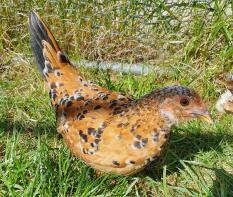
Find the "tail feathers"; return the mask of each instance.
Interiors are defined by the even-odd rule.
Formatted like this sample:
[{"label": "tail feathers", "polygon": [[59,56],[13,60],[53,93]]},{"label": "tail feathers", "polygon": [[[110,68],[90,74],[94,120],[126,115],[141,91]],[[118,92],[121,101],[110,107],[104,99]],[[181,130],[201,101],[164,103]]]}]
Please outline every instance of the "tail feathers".
[{"label": "tail feathers", "polygon": [[62,53],[60,48],[54,37],[49,29],[45,24],[38,14],[33,11],[30,13],[29,20],[30,40],[30,44],[38,66],[38,68],[41,73],[44,77],[48,76],[48,73],[52,73],[55,68],[60,68],[62,63],[63,64],[70,64],[70,63],[67,57]]}]

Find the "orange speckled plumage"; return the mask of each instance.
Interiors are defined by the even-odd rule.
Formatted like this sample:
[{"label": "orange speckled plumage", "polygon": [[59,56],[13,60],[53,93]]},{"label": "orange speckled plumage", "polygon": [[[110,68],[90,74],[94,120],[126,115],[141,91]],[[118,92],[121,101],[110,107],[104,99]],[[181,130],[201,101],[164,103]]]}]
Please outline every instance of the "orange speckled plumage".
[{"label": "orange speckled plumage", "polygon": [[31,46],[39,69],[47,84],[52,104],[56,113],[58,132],[62,134],[66,143],[74,155],[83,160],[89,165],[94,168],[101,171],[127,175],[136,173],[142,169],[150,162],[159,156],[169,136],[171,126],[181,121],[192,118],[201,117],[210,122],[210,118],[205,106],[198,95],[193,91],[181,86],[171,86],[156,90],[136,101],[129,98],[120,93],[111,91],[86,80],[77,69],[73,67],[67,57],[63,54],[49,29],[35,12],[31,12],[29,19],[30,37]]}]

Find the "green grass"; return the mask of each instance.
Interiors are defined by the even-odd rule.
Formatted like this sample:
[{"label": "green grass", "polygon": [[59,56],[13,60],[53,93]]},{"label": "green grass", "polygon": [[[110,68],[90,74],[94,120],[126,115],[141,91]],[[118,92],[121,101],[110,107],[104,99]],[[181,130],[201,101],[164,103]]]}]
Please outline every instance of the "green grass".
[{"label": "green grass", "polygon": [[[176,6],[177,13],[162,1],[119,1],[115,1],[99,3],[75,1],[49,1],[43,0],[27,1],[14,1],[1,0],[0,5],[0,121],[0,196],[150,196],[233,196],[233,130],[232,115],[220,115],[215,112],[214,105],[223,87],[218,83],[227,72],[231,70],[233,49],[232,42],[233,18],[225,14],[231,2],[214,0],[211,5],[203,4],[180,4]],[[30,9],[36,9],[48,22],[62,47],[72,59],[79,59],[149,63],[172,68],[172,73],[160,75],[153,73],[147,76],[135,76],[98,70],[81,68],[82,72],[88,77],[100,85],[110,89],[124,92],[137,98],[156,88],[172,84],[178,84],[186,85],[197,90],[207,102],[216,124],[208,125],[199,121],[194,121],[180,125],[173,130],[167,150],[159,163],[132,177],[105,175],[101,177],[96,177],[95,172],[80,161],[71,156],[60,135],[56,132],[55,117],[49,102],[49,98],[35,65],[29,46],[27,17]],[[185,25],[181,14],[184,7],[189,6],[193,14]],[[159,22],[153,23],[153,16],[158,16]],[[112,23],[116,19],[122,22]],[[175,21],[175,25],[171,25],[171,21]],[[163,11],[168,13],[165,17]]]}]

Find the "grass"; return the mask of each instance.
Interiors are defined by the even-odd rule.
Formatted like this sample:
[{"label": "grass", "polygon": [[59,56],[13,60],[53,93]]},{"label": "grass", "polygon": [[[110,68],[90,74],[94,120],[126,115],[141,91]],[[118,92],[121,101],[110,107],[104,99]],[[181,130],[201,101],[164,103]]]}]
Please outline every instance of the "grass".
[{"label": "grass", "polygon": [[[57,1],[36,0],[32,1],[11,1],[1,0],[0,8],[0,110],[0,196],[158,196],[233,196],[233,132],[232,115],[220,115],[215,112],[214,104],[224,86],[217,82],[223,80],[223,76],[232,69],[232,43],[233,17],[225,13],[231,8],[228,1],[213,1],[209,4],[194,3],[170,5],[160,1],[113,1],[107,2]],[[83,59],[105,61],[139,62],[155,64],[162,67],[172,67],[173,73],[160,75],[153,73],[147,76],[135,76],[99,70],[81,68],[83,73],[97,83],[110,89],[124,92],[137,98],[153,89],[172,84],[181,84],[197,89],[208,104],[209,108],[212,113],[215,124],[211,126],[198,121],[192,121],[186,124],[180,125],[173,130],[167,150],[159,163],[132,177],[105,175],[101,177],[96,177],[95,172],[80,161],[71,156],[60,135],[56,132],[55,117],[49,103],[48,95],[34,63],[29,45],[27,22],[28,11],[32,9],[37,10],[48,22],[63,48],[72,59]],[[187,19],[184,10],[189,10]]]}]

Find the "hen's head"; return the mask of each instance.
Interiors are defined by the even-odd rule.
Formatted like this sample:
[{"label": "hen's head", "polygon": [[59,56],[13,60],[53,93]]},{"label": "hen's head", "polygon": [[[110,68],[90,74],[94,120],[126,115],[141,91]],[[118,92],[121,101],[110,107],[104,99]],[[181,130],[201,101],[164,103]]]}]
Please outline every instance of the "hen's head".
[{"label": "hen's head", "polygon": [[159,110],[160,108],[161,113],[169,119],[172,123],[176,123],[185,121],[194,118],[198,118],[208,122],[208,123],[212,123],[212,120],[210,114],[207,110],[206,106],[200,97],[196,92],[185,87],[179,86],[170,86],[161,89],[154,92],[155,96],[159,99],[160,105]]}]

